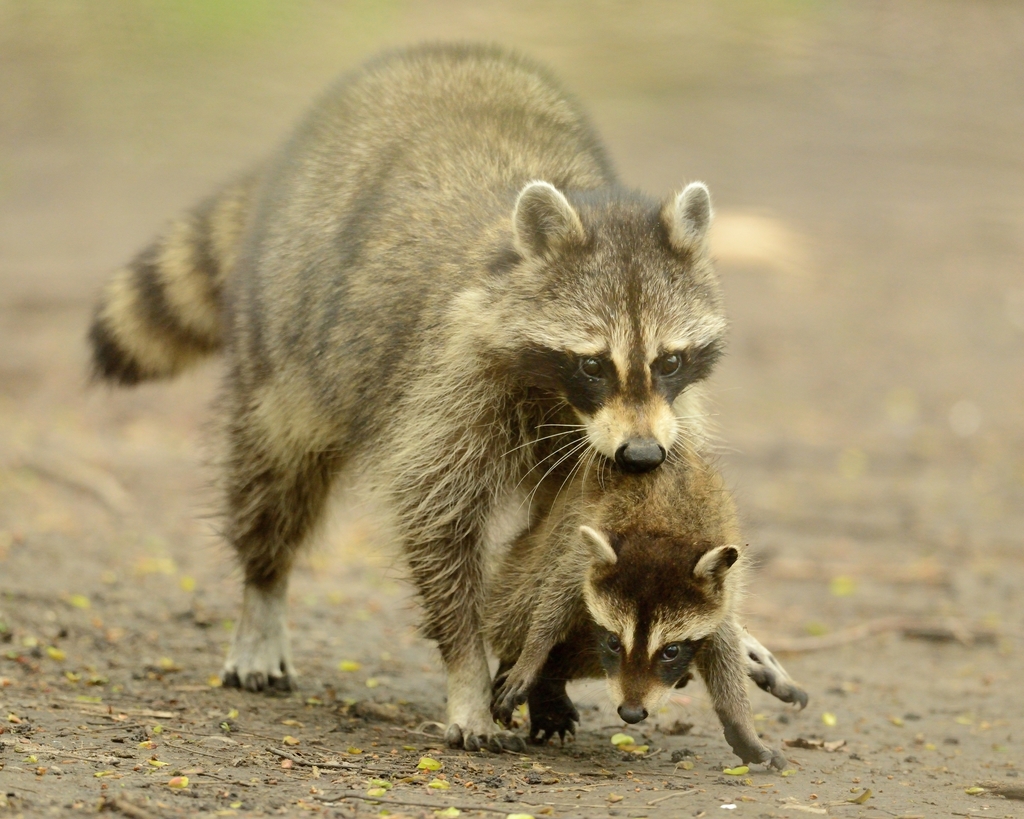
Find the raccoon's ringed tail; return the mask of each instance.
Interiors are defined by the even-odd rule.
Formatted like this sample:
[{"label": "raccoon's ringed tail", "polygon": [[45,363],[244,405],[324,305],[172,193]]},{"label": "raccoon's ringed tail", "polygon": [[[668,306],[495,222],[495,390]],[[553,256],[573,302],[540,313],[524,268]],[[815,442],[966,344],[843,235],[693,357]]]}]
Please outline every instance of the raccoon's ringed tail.
[{"label": "raccoon's ringed tail", "polygon": [[248,180],[230,188],[192,214],[173,223],[169,231],[112,278],[103,290],[89,333],[94,377],[129,385],[145,380],[172,376],[222,347],[221,293],[227,276],[234,263],[247,212],[252,182]]}]

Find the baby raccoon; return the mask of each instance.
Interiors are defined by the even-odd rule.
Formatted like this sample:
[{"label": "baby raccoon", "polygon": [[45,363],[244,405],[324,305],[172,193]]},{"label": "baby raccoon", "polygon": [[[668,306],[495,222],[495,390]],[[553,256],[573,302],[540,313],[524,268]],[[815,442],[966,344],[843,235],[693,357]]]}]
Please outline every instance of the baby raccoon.
[{"label": "baby raccoon", "polygon": [[531,739],[545,741],[552,735],[573,732],[580,717],[565,692],[566,681],[579,678],[607,676],[611,697],[625,723],[638,723],[657,709],[673,689],[685,685],[695,668],[704,681],[731,747],[742,760],[782,767],[785,758],[757,739],[746,689],[747,674],[780,699],[805,705],[807,698],[769,653],[738,625],[737,618],[747,560],[739,540],[732,502],[716,470],[692,453],[683,453],[657,472],[646,475],[593,475],[558,498],[543,523],[517,540],[490,578],[486,626],[488,640],[501,662],[491,710],[497,721],[509,725],[515,705],[529,701]]}]

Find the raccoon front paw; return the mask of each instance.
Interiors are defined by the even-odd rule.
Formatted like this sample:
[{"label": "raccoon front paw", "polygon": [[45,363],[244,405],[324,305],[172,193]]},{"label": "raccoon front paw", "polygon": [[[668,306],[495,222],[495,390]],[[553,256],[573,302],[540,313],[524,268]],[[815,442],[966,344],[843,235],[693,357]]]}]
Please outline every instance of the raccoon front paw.
[{"label": "raccoon front paw", "polygon": [[229,688],[241,688],[253,692],[288,692],[297,689],[295,672],[286,661],[281,661],[275,665],[267,667],[247,667],[242,664],[234,663],[229,660],[225,665],[221,674],[222,686]]},{"label": "raccoon front paw", "polygon": [[522,738],[511,732],[501,730],[495,731],[492,726],[482,729],[473,730],[453,722],[447,729],[445,735],[446,745],[451,748],[472,751],[488,750],[494,753],[510,752],[515,753],[525,753],[526,745]]},{"label": "raccoon front paw", "polygon": [[271,590],[247,586],[244,592],[242,612],[221,676],[224,687],[243,688],[250,691],[286,692],[296,689],[296,673],[291,660],[290,644],[285,623],[285,600],[283,587]]},{"label": "raccoon front paw", "polygon": [[808,704],[808,695],[789,675],[775,657],[748,632],[744,632],[742,645],[747,664],[748,675],[758,687],[784,702],[796,704],[802,709]]},{"label": "raccoon front paw", "polygon": [[493,692],[491,712],[494,721],[506,727],[511,727],[512,719],[515,709],[520,705],[527,702],[530,688],[530,680],[525,679],[516,673],[516,669],[512,668],[507,674],[500,674],[495,680],[492,688]]},{"label": "raccoon front paw", "polygon": [[528,695],[530,726],[529,737],[532,744],[544,745],[557,734],[564,745],[566,733],[575,736],[576,727],[580,720],[580,715],[565,691],[565,681],[551,681],[541,678]]},{"label": "raccoon front paw", "polygon": [[725,736],[734,753],[739,757],[744,764],[764,764],[777,770],[783,770],[787,765],[787,761],[781,753],[769,747],[761,742],[753,731],[752,724],[749,728],[742,726],[724,725]]}]

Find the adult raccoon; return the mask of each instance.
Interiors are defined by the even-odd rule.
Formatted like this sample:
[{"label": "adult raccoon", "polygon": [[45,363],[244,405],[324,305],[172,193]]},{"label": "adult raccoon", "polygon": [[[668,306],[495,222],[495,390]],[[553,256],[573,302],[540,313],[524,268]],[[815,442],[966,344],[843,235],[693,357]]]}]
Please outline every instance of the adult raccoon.
[{"label": "adult raccoon", "polygon": [[761,762],[781,768],[785,758],[758,740],[747,694],[747,675],[781,700],[805,706],[808,698],[767,651],[737,623],[746,564],[731,499],[716,469],[684,446],[665,467],[649,475],[595,474],[577,476],[536,527],[520,536],[490,573],[484,619],[486,636],[500,663],[492,709],[496,720],[509,725],[515,706],[528,701],[531,740],[544,742],[554,734],[574,733],[579,715],[566,693],[567,680],[606,676],[620,717],[627,723],[640,722],[657,709],[672,690],[687,683],[695,667],[705,683],[730,745],[744,762]]},{"label": "adult raccoon", "polygon": [[223,391],[225,531],[244,568],[243,610],[223,672],[224,683],[254,690],[291,687],[295,675],[284,621],[286,585],[294,557],[321,518],[330,487],[340,473],[356,474],[393,512],[401,544],[426,610],[425,632],[438,643],[448,674],[448,742],[470,748],[502,742],[489,713],[490,681],[480,624],[485,551],[529,526],[531,492],[550,496],[573,469],[601,457],[635,472],[656,468],[682,439],[698,441],[704,436],[700,388],[719,353],[726,324],[705,240],[712,213],[708,190],[697,182],[661,203],[619,185],[597,136],[576,104],[533,63],[493,47],[439,45],[413,48],[379,58],[340,82],[315,107],[281,151],[256,172],[183,218],[109,283],[90,330],[96,376],[124,384],[173,375],[194,360],[223,348],[229,360]]}]

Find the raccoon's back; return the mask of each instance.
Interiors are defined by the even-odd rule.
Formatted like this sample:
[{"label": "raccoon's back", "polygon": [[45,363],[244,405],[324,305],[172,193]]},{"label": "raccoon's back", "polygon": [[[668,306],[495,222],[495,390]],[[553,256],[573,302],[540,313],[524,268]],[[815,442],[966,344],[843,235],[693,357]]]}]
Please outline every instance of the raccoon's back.
[{"label": "raccoon's back", "polygon": [[538,177],[565,188],[590,189],[611,183],[612,174],[604,152],[582,112],[542,71],[527,61],[494,48],[431,45],[382,57],[336,85],[319,103],[271,166],[239,268],[237,347],[264,370],[301,365],[327,379],[347,368],[346,385],[387,390],[388,373],[396,372],[423,329],[437,326],[456,291],[488,275],[488,266],[511,239],[511,215],[517,191],[527,182]]}]

